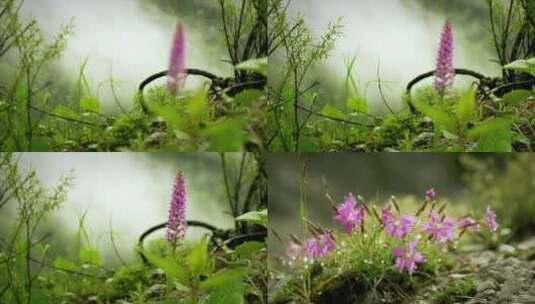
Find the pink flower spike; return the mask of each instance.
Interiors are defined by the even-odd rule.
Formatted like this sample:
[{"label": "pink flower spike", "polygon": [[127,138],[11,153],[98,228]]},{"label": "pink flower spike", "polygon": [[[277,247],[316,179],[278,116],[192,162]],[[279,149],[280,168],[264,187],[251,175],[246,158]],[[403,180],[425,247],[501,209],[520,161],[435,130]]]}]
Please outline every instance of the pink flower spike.
[{"label": "pink flower spike", "polygon": [[428,189],[425,193],[425,196],[428,201],[432,201],[435,200],[436,196],[436,192],[435,192],[434,188],[432,188]]},{"label": "pink flower spike", "polygon": [[184,26],[179,22],[176,27],[176,28],[173,40],[168,73],[168,80],[167,84],[169,89],[173,92],[176,92],[182,90],[185,84],[185,81],[187,74],[185,73],[186,69],[186,31]]},{"label": "pink flower spike", "polygon": [[366,213],[366,209],[362,206],[357,206],[357,203],[355,197],[351,192],[346,197],[344,202],[337,205],[336,208],[336,214],[335,219],[341,223],[344,227],[347,233],[351,233],[356,227],[360,227],[363,223]]},{"label": "pink flower spike", "polygon": [[177,174],[174,182],[172,196],[169,211],[166,236],[168,242],[172,244],[176,244],[179,240],[183,239],[186,233],[187,227],[186,213],[187,199],[187,195],[185,181],[183,174],[179,171]]},{"label": "pink flower spike", "polygon": [[463,230],[470,229],[476,231],[480,231],[480,225],[473,219],[469,217],[464,217],[459,220],[457,224],[459,229]]},{"label": "pink flower spike", "polygon": [[447,20],[442,31],[440,44],[437,59],[435,75],[434,88],[437,91],[441,92],[445,92],[452,87],[455,75],[455,71],[453,61],[453,56],[454,46],[452,24]]},{"label": "pink flower spike", "polygon": [[406,270],[410,274],[414,273],[416,269],[418,264],[425,262],[425,257],[419,252],[417,250],[418,241],[409,241],[406,249],[398,248],[393,248],[393,254],[396,258],[395,263],[395,267],[400,271]]},{"label": "pink flower spike", "polygon": [[454,235],[453,230],[456,223],[450,218],[446,217],[443,219],[441,219],[441,216],[437,210],[433,209],[433,210],[429,212],[429,221],[423,225],[423,230],[427,232],[434,240],[438,242],[442,242],[454,239]]},{"label": "pink flower spike", "polygon": [[491,232],[495,232],[498,228],[499,225],[498,225],[496,217],[496,213],[492,210],[490,206],[487,206],[484,217],[485,221]]}]

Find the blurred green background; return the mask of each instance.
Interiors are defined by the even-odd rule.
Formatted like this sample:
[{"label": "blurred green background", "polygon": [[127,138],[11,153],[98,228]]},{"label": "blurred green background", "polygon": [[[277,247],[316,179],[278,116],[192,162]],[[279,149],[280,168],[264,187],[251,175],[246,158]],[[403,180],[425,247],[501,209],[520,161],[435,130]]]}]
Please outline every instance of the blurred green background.
[{"label": "blurred green background", "polygon": [[[452,208],[460,209],[464,212],[474,210],[478,215],[488,203],[497,210],[500,223],[513,229],[513,237],[518,239],[535,234],[535,154],[518,154],[406,153],[310,153],[299,156],[292,154],[277,153],[268,155],[269,193],[269,226],[287,241],[290,232],[300,236],[300,203],[301,193],[306,194],[307,218],[325,227],[340,229],[333,221],[333,214],[330,203],[325,197],[326,185],[335,202],[341,202],[348,191],[363,196],[366,200],[384,202],[392,195],[402,198],[422,199],[426,190],[431,187],[435,189],[439,198],[450,201]],[[272,233],[269,238],[270,253],[276,255],[284,253],[284,245]],[[303,179],[303,163],[306,163],[306,178]]]},{"label": "blurred green background", "polygon": [[[475,70],[488,76],[499,75],[500,67],[493,61],[496,57],[489,35],[488,9],[486,0],[465,1],[461,0],[384,0],[370,1],[336,0],[329,1],[317,0],[292,0],[289,9],[290,16],[302,15],[306,24],[318,38],[329,24],[342,17],[343,35],[336,42],[336,46],[330,57],[317,66],[309,77],[311,81],[319,81],[320,85],[316,89],[320,103],[344,103],[344,79],[349,60],[356,57],[356,66],[354,72],[360,85],[362,93],[367,97],[371,109],[375,112],[386,111],[377,87],[378,69],[386,99],[393,108],[400,108],[402,104],[401,96],[407,83],[417,75],[434,69],[441,29],[446,19],[452,20],[455,43],[455,67]],[[279,51],[269,58],[283,70],[285,66],[279,63],[285,52]],[[466,86],[474,80],[464,77],[458,77],[456,83],[461,86]],[[273,77],[280,77],[278,69],[274,68]],[[421,83],[431,83],[432,79]]]},{"label": "blurred green background", "polygon": [[[51,234],[47,241],[53,244],[54,254],[68,256],[77,254],[73,244],[78,232],[79,219],[85,214],[85,227],[94,246],[101,250],[106,263],[114,261],[109,231],[113,231],[116,244],[121,255],[127,258],[133,258],[138,237],[148,228],[166,221],[174,178],[178,170],[182,170],[186,178],[188,197],[187,217],[191,220],[200,220],[222,228],[233,228],[234,219],[228,213],[228,207],[222,175],[221,159],[219,153],[22,153],[15,154],[23,171],[33,168],[45,187],[54,187],[62,175],[72,174],[74,182],[68,193],[67,201],[59,211],[53,212],[39,232],[40,235]],[[9,203],[0,210],[0,235],[7,235],[13,224],[13,217],[16,211],[14,203]],[[198,228],[188,230],[188,238],[197,238],[207,232]],[[165,229],[151,235],[151,239],[164,236]],[[232,157],[239,155],[227,154],[228,162],[232,164]]]},{"label": "blurred green background", "polygon": [[[117,113],[119,109],[115,104],[112,84],[118,98],[124,108],[128,109],[134,106],[133,98],[140,82],[152,74],[167,69],[173,33],[178,20],[187,26],[187,66],[207,70],[218,75],[225,76],[232,72],[232,67],[224,61],[227,57],[226,50],[221,30],[221,19],[217,1],[174,0],[142,0],[138,1],[124,0],[95,0],[91,1],[75,0],[23,0],[22,13],[24,18],[34,17],[46,36],[50,38],[56,34],[62,24],[72,23],[74,27],[73,33],[67,40],[67,45],[62,57],[54,65],[49,73],[43,77],[52,81],[52,87],[60,100],[65,100],[65,96],[76,82],[83,62],[87,59],[86,75],[95,97],[101,99],[106,113]],[[9,83],[17,64],[13,54],[9,54],[0,63],[0,80],[5,83]],[[187,85],[196,88],[205,81],[197,77],[189,77]]]}]

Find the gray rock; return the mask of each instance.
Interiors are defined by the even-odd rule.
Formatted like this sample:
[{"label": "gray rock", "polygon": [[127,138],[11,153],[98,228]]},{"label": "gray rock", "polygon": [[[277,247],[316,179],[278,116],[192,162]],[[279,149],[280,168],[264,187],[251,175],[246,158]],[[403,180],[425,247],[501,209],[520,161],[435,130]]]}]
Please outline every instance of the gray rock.
[{"label": "gray rock", "polygon": [[480,293],[478,293],[476,297],[478,298],[487,299],[494,298],[495,294],[496,296],[496,291],[492,289],[487,289]]},{"label": "gray rock", "polygon": [[518,244],[517,248],[520,250],[525,251],[535,250],[535,238],[531,238]]},{"label": "gray rock", "polygon": [[502,272],[496,269],[490,269],[489,271],[488,269],[487,275],[499,283],[503,283],[506,279],[505,274]]},{"label": "gray rock", "polygon": [[166,285],[162,284],[154,284],[145,292],[145,296],[149,298],[152,298],[157,297],[165,293],[166,289],[167,289]]},{"label": "gray rock", "polygon": [[167,137],[167,133],[163,132],[154,132],[156,133],[152,133],[148,138],[145,139],[144,145],[148,147],[153,147],[158,146],[164,143]]},{"label": "gray rock", "polygon": [[508,279],[502,286],[501,290],[498,296],[500,300],[511,300],[514,295],[515,295],[521,290],[522,286],[520,281],[515,277],[511,277],[513,278]]},{"label": "gray rock", "polygon": [[506,244],[502,244],[498,247],[498,251],[503,254],[510,255],[515,255],[516,253],[516,248],[510,245]]},{"label": "gray rock", "polygon": [[491,280],[487,280],[485,281],[477,282],[476,285],[476,289],[477,293],[481,293],[486,290],[490,289],[492,290],[494,289],[496,284]]},{"label": "gray rock", "polygon": [[418,135],[418,136],[414,138],[411,144],[414,146],[420,146],[427,145],[431,143],[434,137],[434,134],[430,132],[425,132]]}]

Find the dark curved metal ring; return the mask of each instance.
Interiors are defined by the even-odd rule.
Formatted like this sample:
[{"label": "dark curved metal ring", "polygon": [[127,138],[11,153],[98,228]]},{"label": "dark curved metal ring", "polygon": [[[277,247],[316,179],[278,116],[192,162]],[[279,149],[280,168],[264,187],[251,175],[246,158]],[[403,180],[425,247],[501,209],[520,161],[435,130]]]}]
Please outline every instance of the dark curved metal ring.
[{"label": "dark curved metal ring", "polygon": [[[406,88],[406,91],[409,97],[409,106],[412,113],[414,113],[415,109],[411,102],[410,98],[412,89],[416,84],[425,79],[434,76],[437,70],[433,70],[419,75],[409,82]],[[454,70],[456,74],[470,76],[475,78],[479,80],[480,82],[488,78],[482,74],[479,73],[471,70],[459,68],[458,68]]]},{"label": "dark curved metal ring", "polygon": [[[141,104],[143,112],[148,113],[148,110],[144,102],[144,90],[146,86],[156,80],[164,77],[168,75],[168,70],[165,70],[154,74],[148,77],[141,82],[138,88],[138,91],[140,95],[141,100]],[[211,81],[215,81],[221,79],[221,78],[216,75],[209,72],[203,70],[190,68],[185,70],[185,74],[190,75],[201,76],[211,80]]]},{"label": "dark curved metal ring", "polygon": [[[142,250],[139,250],[139,254],[144,264],[148,264],[148,260],[143,253],[143,243],[145,238],[156,231],[163,229],[167,227],[168,222],[165,222],[154,226],[145,231],[140,237],[138,241],[138,247]],[[199,221],[189,220],[187,222],[188,226],[199,227],[204,228],[211,231],[214,236],[218,237],[222,237],[226,236],[226,232],[212,225]]]}]

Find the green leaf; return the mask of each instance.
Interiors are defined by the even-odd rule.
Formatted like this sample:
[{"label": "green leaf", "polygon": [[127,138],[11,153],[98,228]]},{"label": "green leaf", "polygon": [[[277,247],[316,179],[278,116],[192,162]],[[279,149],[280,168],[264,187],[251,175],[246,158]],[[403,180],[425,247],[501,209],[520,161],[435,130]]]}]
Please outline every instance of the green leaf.
[{"label": "green leaf", "polygon": [[80,103],[80,108],[84,111],[91,112],[100,113],[101,109],[100,101],[94,97],[92,96],[85,96],[81,98]]},{"label": "green leaf", "polygon": [[535,96],[534,92],[533,91],[525,90],[514,90],[503,96],[502,102],[508,105],[515,106],[516,106],[526,101],[531,97]]},{"label": "green leaf", "polygon": [[213,289],[209,296],[203,304],[244,304],[244,296],[245,290],[242,277],[235,277],[233,278],[229,277],[223,280],[226,284]]},{"label": "green leaf", "polygon": [[234,102],[238,105],[247,105],[251,103],[259,100],[265,96],[265,92],[261,90],[252,89],[250,90],[246,90],[241,92],[234,97]]},{"label": "green leaf", "polygon": [[57,105],[54,111],[54,115],[55,114],[62,117],[73,119],[79,119],[80,115],[71,109],[66,107],[62,105]]},{"label": "green leaf", "polygon": [[248,135],[244,129],[245,122],[240,118],[229,118],[227,119],[223,119],[209,126],[201,131],[201,135],[205,137],[209,143],[208,151],[238,151],[243,150],[244,144],[248,137]]},{"label": "green leaf", "polygon": [[468,135],[473,139],[477,140],[476,152],[511,152],[512,150],[511,144],[512,144],[513,135],[511,128],[512,121],[508,118],[493,118],[486,121],[469,131]]},{"label": "green leaf", "polygon": [[199,284],[200,288],[205,289],[210,289],[223,287],[236,281],[241,281],[243,277],[247,274],[247,269],[244,267],[240,268],[237,268],[223,271],[215,274],[211,276]]},{"label": "green leaf", "polygon": [[190,99],[186,107],[186,111],[189,115],[189,118],[193,126],[196,127],[202,122],[206,121],[210,116],[210,107],[208,102],[207,91],[201,90]]},{"label": "green leaf", "polygon": [[457,104],[455,109],[456,113],[458,119],[461,124],[465,125],[472,121],[474,118],[476,107],[476,90],[473,86],[462,96]]},{"label": "green leaf", "polygon": [[347,102],[347,106],[350,111],[365,113],[369,112],[368,111],[368,106],[366,98],[362,96],[352,96],[348,98]]},{"label": "green leaf", "polygon": [[505,66],[504,65],[504,69],[508,69],[522,72],[531,74],[531,75],[535,76],[535,57],[528,59],[523,59],[515,61]]},{"label": "green leaf", "polygon": [[210,266],[210,263],[208,251],[208,237],[204,236],[199,242],[192,247],[190,251],[186,257],[187,264],[193,276],[198,276],[205,272]]},{"label": "green leaf", "polygon": [[328,104],[324,106],[321,112],[324,115],[340,119],[347,119],[347,115],[342,111],[335,107],[329,104]]},{"label": "green leaf", "polygon": [[266,77],[268,76],[268,58],[266,57],[262,57],[264,58],[252,59],[248,60],[236,65],[235,69],[238,70],[248,70],[262,75]]},{"label": "green leaf", "polygon": [[158,256],[145,251],[143,252],[146,257],[152,264],[161,269],[166,273],[166,275],[177,280],[181,285],[189,285],[189,275],[188,270],[185,265],[178,263],[175,261]]},{"label": "green leaf", "polygon": [[451,116],[448,111],[446,105],[439,104],[431,105],[425,101],[418,99],[414,99],[413,103],[416,109],[432,120],[434,124],[437,131],[441,132],[445,130],[451,133],[456,133],[457,123],[455,117]]},{"label": "green leaf", "polygon": [[79,253],[79,259],[81,263],[92,264],[90,265],[100,266],[101,264],[101,257],[99,251],[95,249],[91,248],[82,248]]},{"label": "green leaf", "polygon": [[251,211],[241,215],[236,218],[237,221],[245,221],[250,222],[261,225],[265,227],[267,227],[268,219],[268,209],[264,209],[260,211]]},{"label": "green leaf", "polygon": [[238,257],[243,258],[249,258],[255,253],[264,249],[265,248],[265,244],[261,242],[254,241],[250,241],[242,244],[237,247],[236,246],[235,252]]},{"label": "green leaf", "polygon": [[54,263],[54,267],[55,267],[61,270],[74,271],[76,271],[80,268],[74,262],[67,260],[64,258],[60,256],[59,256],[55,259]]}]

